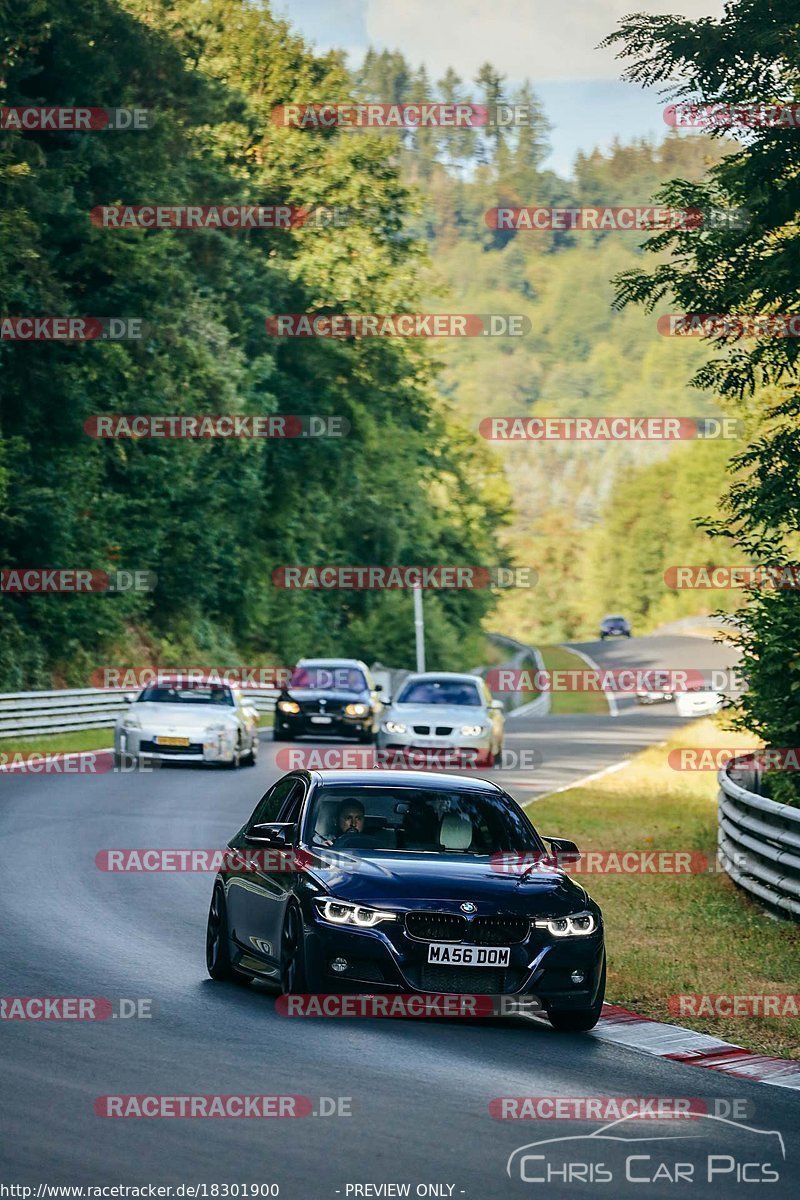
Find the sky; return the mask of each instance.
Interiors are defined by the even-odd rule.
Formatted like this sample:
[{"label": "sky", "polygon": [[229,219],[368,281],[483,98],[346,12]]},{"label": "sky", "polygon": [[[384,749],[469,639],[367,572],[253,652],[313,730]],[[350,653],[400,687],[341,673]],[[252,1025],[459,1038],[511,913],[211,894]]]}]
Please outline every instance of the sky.
[{"label": "sky", "polygon": [[542,101],[552,126],[552,151],[546,165],[569,175],[576,152],[609,147],[615,136],[624,141],[645,136],[660,138],[667,132],[658,93],[619,80],[621,67],[612,50],[597,50],[598,42],[615,28],[619,18],[629,12],[672,13],[691,18],[722,16],[724,0],[488,0],[341,0],[272,0],[274,13],[288,18],[302,36],[320,51],[337,48],[347,51],[351,65],[359,63],[368,47],[401,51],[415,68],[424,63],[434,81],[451,65],[465,81],[473,79],[480,64],[488,59],[514,86],[528,76]]}]

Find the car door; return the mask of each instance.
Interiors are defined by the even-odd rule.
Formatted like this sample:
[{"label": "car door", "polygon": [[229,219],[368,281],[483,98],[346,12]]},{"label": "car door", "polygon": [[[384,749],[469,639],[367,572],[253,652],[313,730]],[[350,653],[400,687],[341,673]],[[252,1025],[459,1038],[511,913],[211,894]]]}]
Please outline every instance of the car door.
[{"label": "car door", "polygon": [[281,933],[285,909],[295,881],[291,855],[267,843],[249,839],[247,831],[257,824],[274,823],[296,826],[305,794],[305,786],[302,777],[290,776],[279,782],[289,786],[278,790],[263,807],[259,806],[244,831],[243,846],[255,868],[244,873],[241,900],[242,923],[236,937],[249,954],[255,952],[273,966],[279,965]]},{"label": "car door", "polygon": [[[247,931],[251,918],[248,912],[248,899],[253,883],[253,873],[249,871],[234,872],[226,876],[229,924],[232,938],[243,947],[250,947]],[[252,815],[244,827],[231,841],[231,846],[249,852],[256,847],[246,839],[246,830],[253,825],[275,822],[285,802],[293,791],[297,782],[296,776],[287,776],[280,779],[263,795]]]}]

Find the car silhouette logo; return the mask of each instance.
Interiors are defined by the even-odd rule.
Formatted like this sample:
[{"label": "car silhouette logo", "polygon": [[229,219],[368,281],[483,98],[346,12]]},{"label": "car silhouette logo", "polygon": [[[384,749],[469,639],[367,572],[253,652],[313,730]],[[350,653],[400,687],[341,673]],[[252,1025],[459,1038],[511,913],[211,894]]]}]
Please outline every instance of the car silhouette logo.
[{"label": "car silhouette logo", "polygon": [[465,902],[460,905],[461,910],[466,913],[472,913],[476,912],[476,905],[471,902]]}]

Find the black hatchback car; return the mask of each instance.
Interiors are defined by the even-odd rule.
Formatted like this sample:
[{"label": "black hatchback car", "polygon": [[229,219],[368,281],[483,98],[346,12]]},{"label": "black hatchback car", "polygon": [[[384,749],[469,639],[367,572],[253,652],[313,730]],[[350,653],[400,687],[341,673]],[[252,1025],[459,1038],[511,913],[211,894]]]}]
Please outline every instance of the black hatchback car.
[{"label": "black hatchback car", "polygon": [[600,640],[604,640],[606,637],[615,636],[624,636],[630,638],[632,634],[630,622],[622,615],[607,615],[602,621],[600,625]]},{"label": "black hatchback car", "polygon": [[385,707],[380,698],[381,686],[376,684],[366,664],[356,659],[303,659],[298,661],[287,686],[283,688],[277,700],[273,728],[273,741],[289,741],[304,735],[344,737],[366,743],[374,742]]},{"label": "black hatchback car", "polygon": [[504,995],[537,999],[557,1029],[588,1030],[596,1024],[602,1008],[606,975],[603,924],[599,907],[557,863],[580,857],[573,843],[557,838],[542,839],[519,806],[497,785],[484,779],[411,771],[372,770],[295,771],[281,778],[260,801],[248,822],[229,843],[239,862],[227,862],[215,881],[207,929],[207,967],[214,980],[266,980],[285,993],[440,993]]}]

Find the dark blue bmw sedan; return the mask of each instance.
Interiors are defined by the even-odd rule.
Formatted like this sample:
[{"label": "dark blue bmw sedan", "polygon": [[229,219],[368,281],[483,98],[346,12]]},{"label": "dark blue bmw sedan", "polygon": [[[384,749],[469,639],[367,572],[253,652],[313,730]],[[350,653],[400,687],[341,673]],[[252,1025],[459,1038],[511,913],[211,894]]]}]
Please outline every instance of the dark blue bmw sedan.
[{"label": "dark blue bmw sedan", "polygon": [[600,1019],[606,975],[602,917],[599,907],[559,864],[580,857],[574,843],[558,838],[542,839],[517,803],[493,781],[433,772],[373,770],[296,771],[283,777],[263,796],[248,822],[232,840],[214,886],[207,931],[207,967],[214,980],[265,980],[287,993],[437,993],[514,996],[539,1001],[556,1029],[588,1030]]}]

